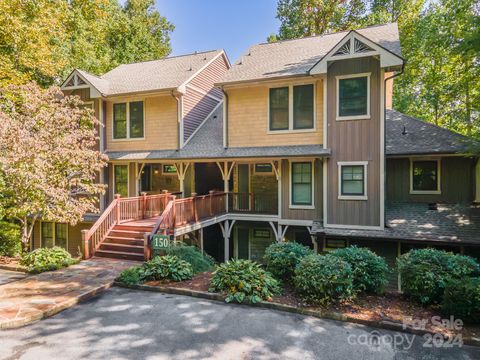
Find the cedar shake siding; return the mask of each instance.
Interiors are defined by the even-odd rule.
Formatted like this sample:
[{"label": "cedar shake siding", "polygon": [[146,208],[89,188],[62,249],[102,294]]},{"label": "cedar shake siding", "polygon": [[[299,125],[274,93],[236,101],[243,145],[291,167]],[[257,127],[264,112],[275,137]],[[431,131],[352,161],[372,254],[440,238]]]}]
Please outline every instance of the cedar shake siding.
[{"label": "cedar shake siding", "polygon": [[474,201],[475,197],[475,167],[476,159],[453,156],[451,157],[443,157],[441,160],[440,173],[440,184],[441,194],[410,194],[410,158],[402,158],[388,159],[386,169],[386,202],[411,202],[430,203],[434,202],[441,203],[470,203]]},{"label": "cedar shake siding", "polygon": [[[331,150],[331,155],[327,162],[327,224],[332,225],[367,226],[374,227],[384,226],[380,222],[380,173],[381,151],[380,143],[381,129],[380,123],[381,95],[381,84],[382,80],[379,61],[372,57],[367,58],[351,59],[334,62],[329,67],[327,84],[328,90],[328,107],[327,111],[328,125],[328,146]],[[336,120],[336,110],[337,104],[336,91],[337,83],[336,76],[358,74],[360,73],[370,73],[370,119],[350,120]],[[339,200],[339,185],[338,162],[349,162],[351,161],[367,161],[367,200]]]},{"label": "cedar shake siding", "polygon": [[189,87],[187,87],[186,93],[183,98],[183,103],[184,141],[187,141],[190,137],[219,103],[220,101],[205,95],[198,91]]}]

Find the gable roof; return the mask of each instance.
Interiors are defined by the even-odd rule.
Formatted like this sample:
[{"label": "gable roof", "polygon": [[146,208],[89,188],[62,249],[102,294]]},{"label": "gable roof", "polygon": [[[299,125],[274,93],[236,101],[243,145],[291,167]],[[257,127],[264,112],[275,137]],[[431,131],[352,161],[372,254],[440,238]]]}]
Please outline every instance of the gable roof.
[{"label": "gable roof", "polygon": [[[294,76],[307,76],[311,68],[333,49],[350,31],[344,31],[336,33],[292,40],[279,41],[272,43],[264,43],[252,46],[246,54],[242,56],[220,80],[218,84],[223,84],[280,78]],[[401,58],[401,50],[397,23],[391,23],[354,30],[359,34]]]},{"label": "gable roof", "polygon": [[386,123],[386,155],[410,155],[433,154],[442,154],[467,153],[470,145],[473,140],[452,131],[404,114],[394,110],[387,110]]},{"label": "gable roof", "polygon": [[192,54],[168,57],[157,60],[121,65],[100,76],[93,75],[78,69],[75,70],[92,86],[104,96],[108,96],[164,90],[174,90],[180,87],[186,83],[212,61],[222,55],[228,60],[223,50],[214,50],[212,51],[200,52]]}]

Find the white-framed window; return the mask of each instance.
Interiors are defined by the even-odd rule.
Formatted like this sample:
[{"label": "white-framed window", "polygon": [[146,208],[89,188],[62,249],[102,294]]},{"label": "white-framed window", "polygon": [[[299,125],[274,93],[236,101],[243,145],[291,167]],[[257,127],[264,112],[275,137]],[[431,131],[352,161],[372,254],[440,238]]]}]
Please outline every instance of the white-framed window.
[{"label": "white-framed window", "polygon": [[270,163],[255,163],[254,166],[254,174],[257,175],[272,175],[273,173],[273,165]]},{"label": "white-framed window", "polygon": [[50,248],[56,246],[63,248],[68,251],[68,224],[64,223],[47,222],[43,221],[40,224],[41,247]]},{"label": "white-framed window", "polygon": [[307,160],[305,161],[294,161],[290,162],[290,208],[307,209],[314,209],[314,161]]},{"label": "white-framed window", "polygon": [[112,124],[113,138],[114,140],[137,139],[144,139],[144,130],[145,110],[144,101],[140,100],[141,101],[135,101],[116,103],[113,104]]},{"label": "white-framed window", "polygon": [[338,199],[343,200],[368,200],[367,189],[367,173],[368,161],[353,161],[351,162],[338,162]]},{"label": "white-framed window", "polygon": [[129,164],[114,164],[114,177],[113,181],[114,185],[114,194],[119,194],[123,197],[128,197],[129,183]]},{"label": "white-framed window", "polygon": [[297,84],[279,87],[273,87],[269,89],[268,120],[268,133],[295,132],[307,132],[315,130],[315,86],[312,82],[305,84]]},{"label": "white-framed window", "polygon": [[430,159],[426,158],[422,159],[418,159],[410,158],[410,194],[441,194],[441,159]]},{"label": "white-framed window", "polygon": [[370,119],[370,73],[363,73],[359,74],[343,75],[336,77],[336,97],[337,101],[336,110],[336,120],[349,120]]}]

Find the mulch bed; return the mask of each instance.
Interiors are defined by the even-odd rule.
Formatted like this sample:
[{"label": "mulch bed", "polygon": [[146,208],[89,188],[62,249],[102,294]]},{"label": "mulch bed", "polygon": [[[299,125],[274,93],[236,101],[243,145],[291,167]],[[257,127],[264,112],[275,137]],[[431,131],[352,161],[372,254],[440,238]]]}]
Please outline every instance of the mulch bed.
[{"label": "mulch bed", "polygon": [[[437,306],[424,307],[411,301],[404,295],[397,293],[387,293],[382,296],[376,295],[359,295],[353,302],[345,302],[325,307],[317,307],[311,306],[302,301],[294,292],[292,287],[286,284],[282,295],[273,297],[272,302],[304,309],[316,311],[323,311],[339,313],[348,317],[360,320],[377,321],[389,321],[397,323],[411,323],[416,320],[426,320],[425,330],[442,334],[449,337],[461,333],[463,337],[470,337],[480,338],[480,325],[464,324],[461,331],[450,330],[432,323],[432,318],[437,316],[441,319],[445,318],[440,312]],[[146,282],[145,285],[156,286],[164,286],[207,292],[209,288],[212,275],[209,271],[196,275],[193,279],[180,282],[168,282],[154,281]]]}]

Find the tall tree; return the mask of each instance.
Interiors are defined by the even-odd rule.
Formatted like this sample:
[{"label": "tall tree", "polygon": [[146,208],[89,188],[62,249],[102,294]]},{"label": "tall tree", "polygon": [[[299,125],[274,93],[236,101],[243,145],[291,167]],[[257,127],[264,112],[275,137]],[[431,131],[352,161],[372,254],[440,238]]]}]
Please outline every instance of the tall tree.
[{"label": "tall tree", "polygon": [[32,82],[26,85],[10,86],[0,91],[0,177],[4,186],[0,200],[0,205],[5,207],[5,217],[17,220],[21,225],[24,248],[28,245],[35,223],[40,217],[46,221],[65,222],[75,225],[85,213],[97,211],[97,195],[103,193],[105,185],[96,183],[95,179],[98,173],[106,164],[107,157],[94,148],[98,139],[95,128],[98,122],[90,109],[83,107],[78,97],[63,97],[59,88],[54,87],[44,90]]}]

